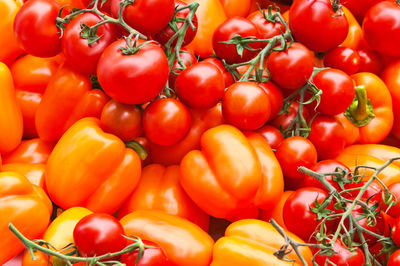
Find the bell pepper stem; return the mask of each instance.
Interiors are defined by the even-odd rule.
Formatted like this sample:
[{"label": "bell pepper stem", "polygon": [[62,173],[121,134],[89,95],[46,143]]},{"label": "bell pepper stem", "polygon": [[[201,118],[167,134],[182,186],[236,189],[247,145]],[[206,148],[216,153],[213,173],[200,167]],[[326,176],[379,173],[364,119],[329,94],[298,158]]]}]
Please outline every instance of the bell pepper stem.
[{"label": "bell pepper stem", "polygon": [[148,154],[144,147],[140,144],[137,142],[133,140],[132,140],[125,143],[126,147],[133,149],[139,156],[141,160],[145,160],[147,158]]},{"label": "bell pepper stem", "polygon": [[369,100],[364,86],[357,86],[355,89],[355,97],[352,103],[349,107],[344,114],[355,126],[360,127],[364,126],[370,122],[375,116],[373,111],[373,107]]}]

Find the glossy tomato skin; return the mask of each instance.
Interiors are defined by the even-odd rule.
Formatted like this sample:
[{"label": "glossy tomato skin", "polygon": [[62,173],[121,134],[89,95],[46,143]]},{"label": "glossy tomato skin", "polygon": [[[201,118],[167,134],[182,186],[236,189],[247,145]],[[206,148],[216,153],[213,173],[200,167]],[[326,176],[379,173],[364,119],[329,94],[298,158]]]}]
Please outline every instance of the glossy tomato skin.
[{"label": "glossy tomato skin", "polygon": [[[264,39],[268,39],[281,34],[281,32],[285,32],[285,28],[283,24],[280,22],[273,22],[266,20],[263,14],[264,11],[267,15],[269,10],[265,9],[263,10],[257,10],[250,14],[250,15],[246,18],[255,25],[259,33],[260,38]],[[265,42],[264,46],[267,44]]]},{"label": "glossy tomato skin", "polygon": [[275,154],[281,166],[283,173],[285,177],[302,179],[304,177],[304,173],[298,172],[298,167],[303,166],[309,168],[313,166],[317,161],[317,151],[315,147],[310,140],[303,137],[295,136],[283,140],[276,150]]},{"label": "glossy tomato skin", "polygon": [[[173,89],[175,86],[175,82],[177,78],[177,77],[184,69],[176,59],[175,59],[172,65],[171,70],[169,76],[168,82],[169,87]],[[197,59],[193,51],[183,48],[182,48],[180,52],[180,56],[183,63],[185,67],[186,68],[196,63],[197,63]]]},{"label": "glossy tomato skin", "polygon": [[360,24],[362,24],[364,16],[371,7],[379,2],[384,1],[382,0],[348,0],[342,3],[342,4],[348,8],[355,17],[356,17]]},{"label": "glossy tomato skin", "polygon": [[73,232],[74,242],[80,254],[85,257],[98,256],[122,250],[127,244],[127,239],[123,236],[124,230],[122,226],[117,219],[110,215],[102,213],[94,213],[82,218],[76,225]]},{"label": "glossy tomato skin", "polygon": [[388,187],[390,193],[397,199],[397,203],[390,208],[387,213],[391,216],[394,217],[400,217],[400,183],[395,183]]},{"label": "glossy tomato skin", "polygon": [[310,187],[305,187],[297,190],[289,196],[284,205],[283,212],[283,218],[286,226],[289,231],[300,237],[303,241],[308,241],[316,229],[318,225],[321,221],[317,220],[317,214],[313,213],[309,208],[315,208],[315,201],[321,203],[329,195],[323,190],[318,188]]},{"label": "glossy tomato skin", "polygon": [[27,53],[39,57],[51,57],[57,55],[61,50],[61,45],[59,31],[55,24],[56,18],[61,7],[55,0],[33,0],[25,3],[16,15],[14,23],[14,32],[19,42]]},{"label": "glossy tomato skin", "polygon": [[188,132],[191,126],[191,116],[186,106],[176,99],[170,98],[165,99],[160,99],[156,100],[147,106],[143,114],[143,129],[146,136],[149,140],[156,144],[166,146],[174,144],[183,138]]},{"label": "glossy tomato skin", "polygon": [[335,13],[330,0],[295,0],[290,9],[289,24],[290,27],[296,40],[302,43],[311,50],[318,52],[322,52],[327,51],[336,47],[344,41],[348,33],[348,22],[345,16],[339,12]]},{"label": "glossy tomato skin", "polygon": [[375,50],[384,55],[396,57],[400,57],[400,52],[399,48],[400,44],[400,8],[396,2],[392,1],[383,1],[371,7],[366,14],[363,21],[363,29],[364,37],[368,44],[370,46]]},{"label": "glossy tomato skin", "polygon": [[319,265],[329,265],[328,262],[338,266],[349,266],[347,265],[355,266],[364,265],[365,261],[363,252],[360,248],[356,248],[356,250],[352,252],[345,248],[339,239],[333,245],[333,247],[332,247],[335,252],[335,254],[328,258],[326,255],[320,256],[322,255],[317,255],[315,259],[315,262]]},{"label": "glossy tomato skin", "polygon": [[271,109],[271,113],[270,118],[274,118],[278,115],[282,108],[283,104],[283,95],[281,89],[272,82],[273,81],[269,81],[265,83],[258,83],[258,86],[260,86],[268,96],[270,100]]},{"label": "glossy tomato skin", "polygon": [[276,149],[284,139],[282,133],[276,128],[270,125],[265,125],[256,131],[256,132],[265,138],[272,149]]},{"label": "glossy tomato skin", "polygon": [[272,52],[269,56],[267,60],[267,67],[270,73],[271,79],[279,86],[286,89],[297,89],[303,86],[311,75],[314,67],[313,54],[303,45],[299,43],[293,43],[287,50],[279,52],[278,51]]},{"label": "glossy tomato skin", "polygon": [[136,262],[139,252],[138,248],[132,252],[123,254],[121,257],[121,262],[126,264],[124,265],[129,266],[166,266],[170,265],[170,264],[166,255],[164,251],[156,244],[150,241],[142,240],[145,245],[149,245],[154,247],[156,248],[149,248],[144,250],[143,257],[140,258],[136,264]]},{"label": "glossy tomato skin", "polygon": [[180,74],[176,80],[175,87],[175,91],[181,101],[188,106],[194,108],[199,108],[204,109],[213,107],[218,103],[223,96],[225,87],[225,83],[223,75],[219,68],[212,64],[211,63],[202,61],[187,68]]},{"label": "glossy tomato skin", "polygon": [[[164,29],[153,36],[155,40],[156,40],[163,45],[165,45],[176,32],[176,31],[172,29],[168,24]],[[198,24],[198,20],[196,14],[193,17],[192,22],[195,27],[194,31],[190,26],[188,27],[183,41],[182,46],[184,46],[190,43],[194,38],[197,32]],[[182,10],[177,12],[175,16],[178,19],[186,19],[190,11],[189,7],[184,9]],[[180,8],[186,5],[183,1],[177,0],[175,2],[175,8]],[[184,21],[178,21],[174,22],[173,19],[171,22],[176,24],[178,30],[182,28]],[[172,43],[172,47],[176,45],[177,41],[177,37]]]},{"label": "glossy tomato skin", "polygon": [[142,131],[142,112],[137,106],[133,105],[129,105],[121,103],[111,98],[104,106],[100,116],[101,126],[104,131],[116,135],[124,141],[128,141],[133,139],[141,135]]},{"label": "glossy tomato skin", "polygon": [[388,262],[387,266],[395,266],[400,265],[400,249],[396,251],[390,256],[390,257],[388,261]]},{"label": "glossy tomato skin", "polygon": [[358,53],[360,59],[359,72],[370,72],[376,75],[378,75],[382,72],[383,68],[383,62],[381,56],[376,52],[372,50],[364,49],[360,49],[359,48]]},{"label": "glossy tomato skin", "polygon": [[[147,43],[134,54],[130,55],[126,55],[122,54],[120,47],[127,47],[127,43],[123,38],[114,42],[105,49],[99,60],[97,68],[97,74],[99,82],[105,92],[111,97],[122,103],[131,104],[142,104],[151,100],[159,94],[167,83],[169,72],[168,61],[161,47],[153,43]],[[139,40],[137,45],[141,45],[145,41]]]},{"label": "glossy tomato skin", "polygon": [[345,139],[345,132],[343,127],[341,123],[332,116],[319,115],[313,119],[311,126],[311,132],[308,138],[313,143],[317,150],[319,159],[332,159],[339,155],[340,152],[344,149],[346,140]]},{"label": "glossy tomato skin", "polygon": [[90,27],[95,25],[104,19],[93,13],[84,13],[76,17],[67,25],[62,37],[61,42],[62,51],[65,57],[66,62],[70,65],[71,68],[85,74],[95,74],[96,72],[97,63],[101,55],[107,46],[117,39],[117,30],[114,24],[108,23],[102,25],[98,27],[97,34],[100,38],[99,40],[89,45],[88,40],[83,38],[81,35],[82,27],[82,23]]},{"label": "glossy tomato skin", "polygon": [[[172,18],[174,14],[174,9],[175,5],[173,0],[136,0],[133,4],[126,6],[123,11],[123,17],[127,24],[141,33],[147,35],[152,35],[157,33],[161,31],[169,22]],[[121,0],[111,0],[111,13],[113,17],[117,18],[120,7]],[[159,10],[163,12],[155,12],[155,10]]]},{"label": "glossy tomato skin", "polygon": [[[286,130],[292,122],[296,117],[298,112],[299,104],[298,102],[293,102],[290,106],[288,110],[288,113],[283,113],[279,115],[273,120],[272,119],[271,124],[277,128],[282,130]],[[307,122],[311,117],[310,111],[305,107],[307,106],[303,106],[302,110],[302,114],[304,118],[305,118]]]},{"label": "glossy tomato skin", "polygon": [[327,53],[324,58],[324,65],[327,67],[335,68],[343,71],[349,75],[355,74],[359,70],[360,64],[360,57],[354,49],[341,46],[335,48]]},{"label": "glossy tomato skin", "polygon": [[225,83],[225,89],[234,83],[235,83],[235,80],[233,76],[225,67],[223,63],[220,59],[213,57],[209,57],[202,61],[204,61],[212,64],[215,66],[220,70],[223,75]]},{"label": "glossy tomato skin", "polygon": [[319,105],[316,109],[324,114],[331,115],[339,114],[345,111],[349,107],[352,102],[354,98],[355,94],[354,86],[351,77],[344,72],[340,70],[334,69],[324,69],[316,74],[313,78],[313,82],[316,87],[322,91],[321,100]]},{"label": "glossy tomato skin", "polygon": [[222,99],[222,112],[226,121],[242,130],[254,130],[259,128],[267,122],[270,116],[271,110],[271,104],[268,96],[263,89],[254,82],[244,81],[246,82],[237,82],[228,87]]},{"label": "glossy tomato skin", "polygon": [[[237,51],[236,44],[231,44],[221,43],[228,41],[236,35],[240,35],[242,38],[247,37],[254,37],[259,38],[259,34],[255,25],[248,20],[244,18],[236,16],[237,17],[230,18],[223,23],[214,31],[213,38],[213,48],[217,56],[222,59],[231,64],[236,63],[245,62],[257,55],[258,51],[252,51],[244,48],[242,56]],[[253,49],[257,49],[261,47],[259,43],[253,43],[248,45]]]},{"label": "glossy tomato skin", "polygon": [[[320,161],[310,168],[313,171],[319,173],[325,173],[342,172],[346,170],[350,172],[350,169],[346,166],[338,161],[329,159],[331,160],[324,160]],[[307,175],[305,175],[304,181],[304,185],[308,187],[315,187],[320,188],[328,192],[328,189],[316,179],[314,177]],[[329,176],[325,176],[325,179],[333,186],[337,189],[340,190],[340,188],[338,184],[333,180],[334,176],[335,175],[327,175]]]}]

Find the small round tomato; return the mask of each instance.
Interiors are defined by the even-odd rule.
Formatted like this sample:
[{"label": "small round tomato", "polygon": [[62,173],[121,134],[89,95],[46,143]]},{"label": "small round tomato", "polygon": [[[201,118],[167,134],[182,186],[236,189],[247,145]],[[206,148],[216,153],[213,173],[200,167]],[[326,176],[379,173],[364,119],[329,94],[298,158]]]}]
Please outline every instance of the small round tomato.
[{"label": "small round tomato", "polygon": [[[376,182],[372,182],[367,188],[363,194],[362,197],[363,198],[371,204],[379,203],[380,205],[382,202],[382,188]],[[343,192],[343,196],[347,198],[356,198],[360,191],[359,189],[353,190],[353,189],[362,187],[365,185],[366,181],[362,181],[360,182],[353,182],[344,184],[344,189],[347,190],[351,190],[344,193]]]},{"label": "small round tomato", "polygon": [[354,251],[350,251],[350,250],[343,246],[342,242],[338,239],[333,245],[332,249],[334,250],[335,254],[329,257],[325,255],[320,255],[318,254],[315,258],[315,262],[319,265],[329,265],[331,264],[339,266],[352,265],[356,266],[357,265],[364,265],[365,261],[364,256],[364,254],[361,249],[357,247]]},{"label": "small round tomato", "polygon": [[221,72],[223,75],[225,83],[225,89],[234,83],[235,83],[235,80],[233,76],[224,66],[221,60],[218,59],[214,57],[209,57],[202,61],[210,63],[217,67]]},{"label": "small round tomato", "polygon": [[224,93],[225,83],[222,72],[212,63],[202,61],[191,66],[182,71],[176,80],[175,85],[175,91],[179,99],[188,106],[194,108],[199,108],[204,109],[213,107],[220,101]]},{"label": "small round tomato", "polygon": [[251,43],[247,45],[253,49],[257,49],[255,51],[244,48],[241,53],[238,53],[237,46],[234,44],[230,44],[222,43],[230,40],[236,35],[240,35],[242,38],[247,37],[254,37],[259,38],[259,34],[255,25],[248,20],[244,18],[240,17],[234,17],[230,18],[216,28],[214,32],[212,41],[214,50],[216,55],[220,58],[231,64],[236,63],[245,62],[257,55],[257,51],[260,47],[260,43]]},{"label": "small round tomato", "polygon": [[313,119],[311,126],[311,131],[309,137],[308,135],[309,140],[313,143],[317,150],[318,158],[323,160],[335,158],[344,148],[346,143],[345,136],[345,131],[342,125],[335,117],[323,115],[319,115]]},{"label": "small round tomato", "polygon": [[81,219],[76,225],[73,231],[74,242],[81,256],[87,257],[100,256],[109,253],[117,252],[123,249],[127,244],[127,239],[123,236],[124,232],[124,229],[117,219],[110,215],[99,213],[93,213]]},{"label": "small round tomato", "polygon": [[351,75],[357,73],[359,69],[360,65],[360,57],[354,49],[341,46],[335,48],[327,53],[324,58],[324,66],[334,68],[344,71],[346,74]]},{"label": "small round tomato", "polygon": [[168,266],[169,264],[168,259],[164,251],[156,244],[150,241],[143,240],[144,245],[149,245],[155,247],[153,248],[149,248],[145,249],[142,257],[136,262],[139,252],[138,248],[132,252],[123,254],[121,257],[121,262],[125,264],[127,266]]},{"label": "small round tomato", "polygon": [[[152,35],[157,33],[167,26],[169,22],[172,18],[174,14],[174,9],[175,7],[174,0],[134,0],[133,3],[126,6],[123,11],[123,18],[127,24],[141,33],[147,35]],[[111,13],[113,17],[117,18],[119,13],[120,5],[121,0],[111,0]]]},{"label": "small round tomato", "polygon": [[366,13],[369,9],[370,8],[377,3],[382,1],[384,0],[347,0],[342,2],[342,4],[348,8],[355,17],[356,17],[360,24],[361,24]]},{"label": "small round tomato", "polygon": [[[92,74],[96,73],[97,63],[105,48],[117,39],[117,31],[114,24],[110,23],[104,24],[97,28],[97,33],[92,37],[89,33],[89,28],[85,28],[85,26],[90,27],[95,25],[104,19],[93,13],[84,13],[76,17],[66,26],[61,39],[61,43],[62,51],[65,57],[66,62],[70,65],[71,68],[85,74]],[[96,34],[100,39],[93,41],[91,39],[96,38]]]},{"label": "small round tomato", "polygon": [[349,107],[353,100],[355,96],[355,91],[353,81],[351,77],[344,72],[340,70],[334,69],[325,69],[317,73],[314,77],[312,81],[316,87],[322,91],[321,99],[320,103],[317,108],[320,112],[329,115],[334,115],[339,114],[343,112]]},{"label": "small round tomato", "polygon": [[228,87],[222,99],[222,112],[226,121],[242,130],[254,130],[259,128],[267,122],[270,116],[271,110],[271,106],[269,98],[263,89],[254,82],[237,82]]},{"label": "small round tomato", "polygon": [[[279,21],[275,21],[275,22],[270,21],[265,18],[264,14],[268,15],[268,11],[269,10],[265,9],[263,10],[259,10],[255,11],[248,16],[247,19],[255,25],[259,33],[260,38],[263,39],[268,39],[278,35],[281,35],[283,31],[284,32],[285,32],[285,28],[283,24]],[[275,13],[275,10],[271,12]],[[264,43],[264,47],[266,44],[268,43]]]},{"label": "small round tomato", "polygon": [[139,136],[142,132],[141,120],[141,110],[137,106],[124,104],[117,101],[112,99],[106,103],[103,108],[100,119],[102,129],[106,132],[116,135],[124,141],[128,141],[134,138]]},{"label": "small round tomato", "polygon": [[176,99],[170,98],[165,98],[156,100],[147,106],[143,114],[143,129],[146,137],[155,144],[166,146],[174,144],[183,138],[188,132],[191,126],[191,116],[186,106]]},{"label": "small round tomato", "polygon": [[376,4],[369,9],[364,18],[362,27],[363,31],[363,35],[369,46],[380,53],[384,55],[396,57],[400,57],[400,6],[394,1],[383,1]]},{"label": "small round tomato", "polygon": [[331,0],[296,0],[290,7],[289,25],[295,39],[303,44],[311,50],[318,52],[322,52],[330,50],[336,47],[344,41],[348,33],[348,22],[344,14],[338,10],[333,11]]},{"label": "small round tomato", "polygon": [[268,125],[266,125],[257,130],[256,133],[260,134],[261,135],[265,138],[272,149],[276,149],[284,139],[282,133],[276,128],[272,126]]},{"label": "small round tomato", "polygon": [[[173,25],[172,29],[170,25],[168,25],[161,31],[153,36],[156,41],[160,42],[163,46],[169,41],[178,30],[181,29],[184,24],[184,20],[186,19],[189,14],[190,10],[189,8],[185,8],[185,9],[178,11],[169,23]],[[189,25],[185,34],[182,46],[189,44],[194,38],[197,32],[198,20],[196,14],[193,17],[192,22],[195,27],[194,31]],[[187,4],[179,0],[175,0],[175,8],[181,8]],[[171,45],[173,47],[176,45],[178,38],[175,38]]]},{"label": "small round tomato", "polygon": [[14,33],[20,43],[26,52],[34,56],[41,57],[51,57],[57,55],[61,50],[60,32],[55,23],[58,14],[61,7],[56,0],[33,0],[25,3],[16,15],[14,23]]},{"label": "small round tomato", "polygon": [[270,81],[269,81],[265,83],[258,83],[257,85],[261,87],[268,96],[270,100],[271,108],[271,113],[270,118],[274,118],[278,115],[282,108],[283,104],[283,95],[281,89],[272,82]]},{"label": "small round tomato", "polygon": [[[283,113],[279,115],[273,120],[272,119],[271,124],[277,128],[282,130],[286,130],[292,122],[296,117],[298,113],[299,103],[297,102],[293,102],[290,106],[288,110],[288,113]],[[306,121],[308,121],[309,120],[311,115],[310,114],[309,110],[304,105],[302,109],[302,114]]]},{"label": "small round tomato", "polygon": [[[97,74],[99,82],[104,91],[111,97],[122,103],[131,104],[143,104],[155,98],[162,90],[165,86],[167,82],[169,74],[169,68],[166,56],[160,46],[152,42],[145,43],[141,39],[137,43],[137,47],[144,45],[132,54],[124,54],[120,48],[127,49],[127,44],[125,39],[121,39],[114,42],[105,49],[99,60],[97,68]],[[132,40],[131,46],[134,45]]]},{"label": "small round tomato", "polygon": [[301,179],[304,178],[304,174],[298,171],[298,167],[303,166],[309,168],[313,166],[317,161],[317,152],[315,147],[310,140],[303,137],[298,136],[294,136],[283,140],[276,150],[275,154],[281,166],[283,173],[285,177],[293,178],[297,178]]},{"label": "small round tomato", "polygon": [[[325,173],[342,172],[346,170],[350,172],[349,168],[343,164],[335,160],[322,160],[310,168],[310,170],[311,170],[318,173]],[[328,191],[328,189],[316,179],[314,177],[307,175],[305,175],[304,181],[304,185],[308,187],[315,187],[323,189],[327,191]],[[340,188],[338,184],[333,180],[334,176],[335,175],[328,175],[324,177],[328,182],[338,190],[340,190]]]},{"label": "small round tomato", "polygon": [[[305,187],[297,190],[289,196],[284,205],[283,212],[283,216],[284,222],[288,230],[298,236],[305,241],[309,241],[312,234],[316,231],[319,224],[320,224],[321,220],[317,220],[317,214],[313,212],[310,208],[315,208],[315,201],[317,201],[320,205],[328,195],[324,190],[318,188],[310,187]],[[326,225],[330,225],[327,222]]]},{"label": "small round tomato", "polygon": [[267,66],[272,80],[280,86],[280,87],[288,89],[298,89],[304,85],[310,77],[313,71],[314,66],[314,62],[313,55],[305,46],[299,43],[293,43],[287,50],[283,51],[278,51],[272,52],[268,57],[267,62]]},{"label": "small round tomato", "polygon": [[396,204],[390,207],[390,208],[387,212],[390,216],[395,217],[395,218],[400,217],[400,183],[396,183],[394,184],[393,184],[388,187],[389,191],[389,192],[396,198],[392,200],[397,203]]},{"label": "small round tomato", "polygon": [[177,59],[175,59],[171,67],[171,71],[170,71],[168,83],[169,87],[173,89],[175,86],[175,82],[179,74],[186,68],[196,63],[197,63],[197,59],[193,51],[184,48],[180,50],[180,57],[182,62],[185,67],[183,68],[180,64]]},{"label": "small round tomato", "polygon": [[379,54],[372,50],[362,49],[358,49],[358,54],[360,59],[359,72],[369,72],[378,75],[382,72],[383,68],[383,62],[381,57]]},{"label": "small round tomato", "polygon": [[400,265],[400,249],[399,249],[393,253],[390,257],[388,261],[387,266],[396,266]]}]

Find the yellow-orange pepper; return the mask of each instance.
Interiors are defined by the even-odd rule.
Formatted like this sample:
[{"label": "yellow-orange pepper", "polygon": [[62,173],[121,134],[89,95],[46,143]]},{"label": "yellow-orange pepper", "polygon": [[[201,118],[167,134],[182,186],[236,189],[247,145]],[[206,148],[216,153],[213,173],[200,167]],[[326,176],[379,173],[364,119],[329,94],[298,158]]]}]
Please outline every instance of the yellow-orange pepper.
[{"label": "yellow-orange pepper", "polygon": [[100,121],[96,118],[83,118],[74,124],[61,138],[50,155],[47,164],[45,181],[47,190],[51,199],[59,206],[65,209],[77,206],[85,207],[95,212],[102,212],[112,214],[120,207],[135,188],[139,180],[141,172],[141,162],[139,157],[135,151],[125,147],[125,145],[120,139],[113,135],[104,132],[100,127]]}]

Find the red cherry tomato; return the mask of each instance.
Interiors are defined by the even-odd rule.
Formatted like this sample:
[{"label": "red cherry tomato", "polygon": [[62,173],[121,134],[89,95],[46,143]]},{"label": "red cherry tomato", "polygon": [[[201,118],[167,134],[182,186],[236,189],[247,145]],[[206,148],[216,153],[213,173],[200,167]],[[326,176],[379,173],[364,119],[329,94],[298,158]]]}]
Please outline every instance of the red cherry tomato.
[{"label": "red cherry tomato", "polygon": [[346,143],[345,136],[345,131],[341,123],[332,116],[319,115],[313,119],[311,126],[311,131],[308,137],[309,139],[314,145],[317,150],[319,160],[322,160],[335,158],[344,148]]},{"label": "red cherry tomato", "polygon": [[395,57],[400,57],[400,6],[394,1],[383,1],[376,4],[369,9],[364,18],[362,28],[364,37],[370,47],[384,55]]},{"label": "red cherry tomato", "polygon": [[144,44],[135,54],[125,55],[121,52],[121,47],[127,48],[127,44],[124,38],[114,42],[105,49],[99,60],[97,70],[97,74],[99,82],[104,91],[111,97],[122,103],[131,104],[142,104],[151,100],[159,94],[167,83],[169,72],[168,60],[161,47],[153,43],[145,43],[140,39],[137,44],[139,46]]},{"label": "red cherry tomato", "polygon": [[137,106],[124,104],[112,99],[104,105],[100,118],[101,122],[101,126],[104,131],[116,135],[124,141],[128,141],[140,136],[142,132],[142,128],[141,123],[142,122],[141,115],[142,117],[141,111]]},{"label": "red cherry tomato", "polygon": [[175,91],[181,101],[190,107],[195,108],[200,108],[204,109],[213,107],[220,101],[224,93],[225,83],[223,75],[219,68],[212,64],[211,63],[202,61],[187,68],[180,74],[176,80],[175,87]]},{"label": "red cherry tomato", "polygon": [[260,86],[268,96],[270,100],[271,109],[271,113],[270,118],[274,118],[278,115],[282,108],[283,104],[283,95],[281,89],[272,82],[270,81],[269,81],[265,83],[258,83],[258,86]]},{"label": "red cherry tomato", "polygon": [[355,91],[353,81],[349,75],[340,70],[334,69],[324,69],[316,74],[313,78],[313,82],[316,87],[322,91],[321,100],[319,106],[316,108],[321,112],[328,115],[332,115],[339,114],[343,112],[349,107],[353,100],[355,96]]},{"label": "red cherry tomato", "polygon": [[[183,19],[186,19],[189,14],[190,10],[189,8],[186,8],[177,12],[170,22],[174,25],[176,24],[176,28],[175,30],[168,25],[161,31],[154,35],[154,39],[161,43],[164,46],[178,30],[182,28],[184,21],[180,21]],[[194,15],[192,22],[195,27],[194,31],[189,25],[187,30],[183,41],[182,46],[189,44],[194,38],[197,32],[198,22],[197,16]],[[175,8],[183,8],[186,4],[179,0],[175,0]],[[175,46],[177,42],[177,38],[172,42],[171,47]]]},{"label": "red cherry tomato", "polygon": [[388,187],[389,191],[396,199],[396,204],[391,207],[388,211],[387,213],[391,216],[394,217],[400,217],[400,183],[395,183]]},{"label": "red cherry tomato", "polygon": [[281,166],[283,173],[285,177],[303,179],[305,174],[298,172],[298,167],[303,166],[309,168],[313,166],[317,161],[317,152],[314,146],[311,141],[303,137],[295,136],[283,140],[276,150],[275,154]]},{"label": "red cherry tomato", "polygon": [[315,201],[317,201],[320,205],[322,202],[328,195],[324,190],[318,188],[310,187],[305,187],[297,190],[289,196],[284,205],[283,212],[283,216],[284,222],[288,230],[298,236],[305,241],[309,241],[312,235],[318,226],[321,221],[317,219],[317,214],[311,211],[310,208],[315,208]]},{"label": "red cherry tomato", "polygon": [[56,0],[30,0],[23,5],[15,17],[14,28],[15,35],[25,51],[31,55],[39,57],[51,57],[57,55],[61,50],[60,32],[55,23],[58,14],[61,7]]},{"label": "red cherry tomato", "polygon": [[334,250],[335,254],[334,254],[328,258],[326,255],[317,255],[315,258],[315,262],[319,265],[330,265],[329,263],[333,264],[334,265],[340,266],[355,265],[353,266],[360,265],[358,266],[364,265],[365,261],[364,256],[364,254],[361,249],[357,247],[354,251],[350,251],[350,250],[344,247],[340,240],[337,240],[333,245],[332,249]]},{"label": "red cherry tomato", "polygon": [[[196,63],[197,63],[197,59],[193,51],[188,50],[184,48],[180,50],[180,57],[185,67],[186,68]],[[168,83],[169,81],[169,87],[173,89],[175,86],[175,82],[177,78],[177,76],[185,69],[179,64],[178,60],[175,59],[172,65],[170,73]]]},{"label": "red cherry tomato", "polygon": [[354,49],[340,46],[335,48],[327,53],[324,58],[324,66],[334,68],[341,70],[347,74],[350,75],[357,73],[360,67],[360,57]]},{"label": "red cherry tomato", "polygon": [[382,72],[383,68],[383,61],[379,54],[372,50],[362,49],[358,50],[358,52],[360,59],[359,73],[360,72],[370,72],[374,74],[378,75]]},{"label": "red cherry tomato", "polygon": [[393,253],[390,257],[388,261],[388,262],[387,266],[396,266],[400,265],[400,249],[399,249]]},{"label": "red cherry tomato", "polygon": [[136,262],[139,252],[138,248],[132,252],[123,254],[121,257],[121,262],[126,264],[124,265],[129,266],[166,266],[170,265],[168,261],[168,259],[164,251],[156,244],[150,241],[143,240],[143,244],[149,245],[154,247],[156,248],[149,248],[144,250],[143,257],[140,258],[136,264]]},{"label": "red cherry tomato", "polygon": [[259,128],[267,122],[270,116],[271,110],[271,106],[269,98],[263,89],[254,82],[237,82],[228,87],[222,99],[222,112],[226,121],[242,130],[254,130]]},{"label": "red cherry tomato", "polygon": [[382,1],[384,0],[346,0],[348,1],[343,1],[343,3],[342,4],[346,6],[357,19],[360,23],[361,24],[366,13],[369,9],[371,7],[377,3]]},{"label": "red cherry tomato", "polygon": [[269,56],[267,60],[267,67],[270,73],[271,79],[281,87],[288,89],[297,89],[303,86],[307,81],[311,75],[313,71],[314,63],[313,54],[303,45],[299,43],[293,43],[287,50],[278,52],[272,52]]},{"label": "red cherry tomato", "polygon": [[107,46],[117,39],[117,31],[114,24],[110,23],[104,24],[97,28],[97,34],[100,38],[96,41],[89,44],[89,40],[84,38],[85,31],[82,30],[83,25],[90,27],[95,25],[103,20],[99,16],[93,13],[84,13],[74,18],[66,27],[63,33],[61,40],[62,51],[65,57],[66,62],[70,65],[71,68],[85,74],[95,74],[96,72],[97,63],[101,55]]},{"label": "red cherry tomato", "polygon": [[[245,48],[244,47],[241,53],[238,53],[236,44],[227,44],[222,42],[230,41],[229,40],[236,35],[240,35],[242,38],[247,37],[254,37],[259,38],[259,34],[255,25],[248,20],[244,18],[235,16],[237,17],[230,18],[216,28],[213,35],[213,48],[217,56],[222,59],[231,64],[236,63],[245,62],[257,55],[257,51],[253,51]],[[249,45],[252,49],[256,49],[260,48],[260,43],[251,43],[247,45]]]},{"label": "red cherry tomato", "polygon": [[257,130],[256,133],[260,134],[261,135],[265,138],[272,149],[276,149],[284,139],[282,134],[279,130],[272,126],[268,125],[266,125]]},{"label": "red cherry tomato", "polygon": [[218,59],[214,57],[209,57],[202,61],[210,63],[214,65],[220,70],[223,75],[225,83],[225,88],[229,87],[231,85],[235,82],[233,75],[225,68],[221,60]]},{"label": "red cherry tomato", "polygon": [[147,106],[143,114],[143,129],[146,136],[149,140],[156,144],[166,146],[174,144],[183,138],[188,132],[191,126],[191,116],[186,106],[176,99],[170,98],[160,99],[156,100]]},{"label": "red cherry tomato", "polygon": [[343,12],[333,10],[331,0],[295,0],[290,8],[289,25],[295,39],[303,44],[311,50],[318,52],[322,52],[330,50],[336,47],[344,41],[348,33],[348,22]]},{"label": "red cherry tomato", "polygon": [[[311,170],[318,173],[325,173],[342,172],[346,170],[350,172],[349,168],[343,164],[335,160],[322,160],[310,168],[310,170]],[[305,175],[304,181],[304,185],[308,187],[315,187],[323,189],[327,191],[328,191],[328,189],[316,179],[314,177],[307,175]],[[341,190],[338,184],[332,179],[334,179],[334,175],[329,175],[324,177],[332,186],[334,186],[337,190]]]},{"label": "red cherry tomato", "polygon": [[93,213],[81,219],[75,226],[73,233],[74,242],[81,256],[87,257],[100,256],[109,253],[117,252],[123,249],[127,244],[127,239],[123,236],[124,232],[124,229],[117,219],[110,215],[99,213]]},{"label": "red cherry tomato", "polygon": [[[255,25],[259,33],[259,35],[261,39],[268,39],[278,35],[281,35],[281,32],[285,32],[285,28],[283,24],[280,22],[272,22],[266,19],[265,19],[263,11],[264,13],[268,15],[268,10],[267,9],[263,10],[259,10],[255,11],[248,16],[247,19]],[[275,10],[271,12],[275,13]],[[266,43],[264,43],[265,47]]]},{"label": "red cherry tomato", "polygon": [[[147,35],[151,35],[155,34],[159,32],[167,26],[169,22],[172,18],[174,14],[174,6],[175,8],[174,0],[135,0],[133,3],[125,7],[123,11],[123,17],[127,24],[141,33]],[[117,18],[119,13],[120,5],[121,0],[111,0],[111,12],[113,17]],[[154,11],[158,10],[158,12]]]},{"label": "red cherry tomato", "polygon": [[[298,112],[299,104],[298,102],[293,102],[290,106],[288,110],[288,113],[283,113],[276,117],[271,123],[274,126],[282,130],[286,130],[295,118],[296,117]],[[304,105],[302,109],[302,114],[307,122],[310,118],[310,113],[307,108]]]}]

